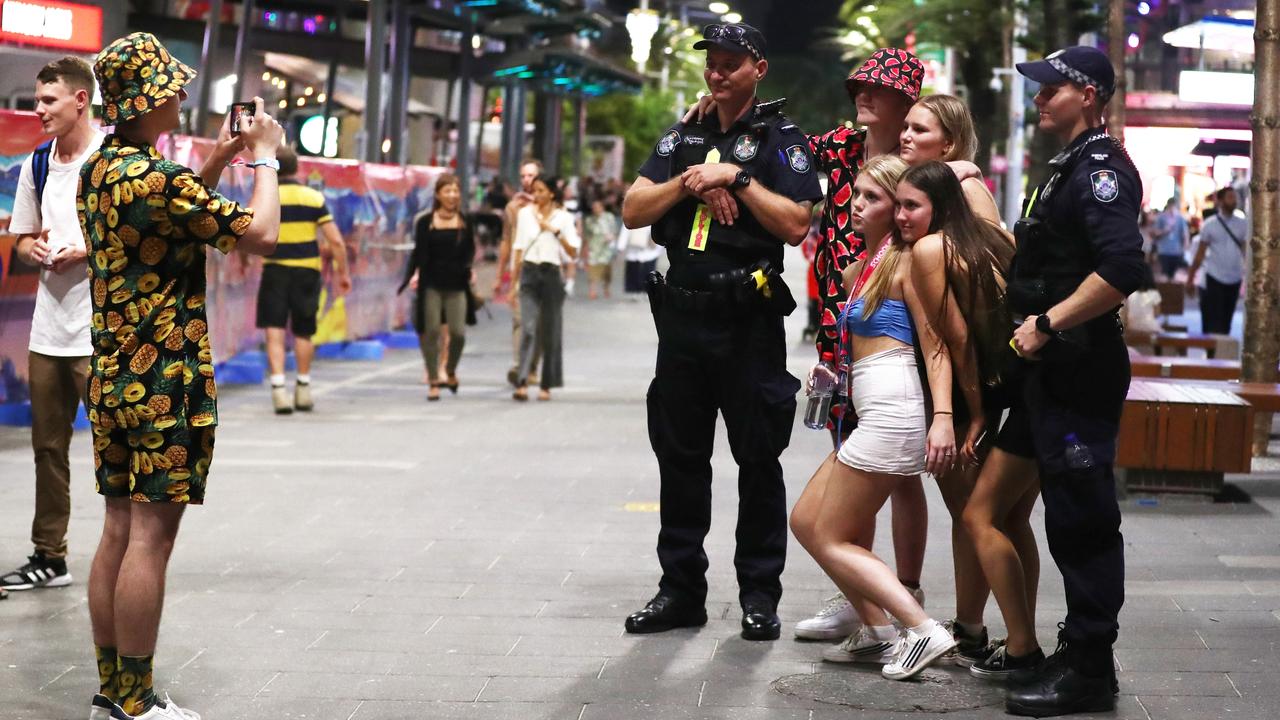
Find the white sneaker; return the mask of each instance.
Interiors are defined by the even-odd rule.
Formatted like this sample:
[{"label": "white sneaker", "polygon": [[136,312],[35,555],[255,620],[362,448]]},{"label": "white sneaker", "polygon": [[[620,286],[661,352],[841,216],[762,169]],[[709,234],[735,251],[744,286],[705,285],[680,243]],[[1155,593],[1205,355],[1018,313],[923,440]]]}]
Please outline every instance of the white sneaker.
[{"label": "white sneaker", "polygon": [[885,678],[893,680],[905,680],[913,676],[954,647],[956,642],[951,633],[939,623],[932,621],[932,626],[927,634],[918,634],[909,629],[903,630],[903,638],[900,643],[896,657],[882,669],[882,674]]},{"label": "white sneaker", "polygon": [[141,715],[131,716],[122,713],[122,716],[131,720],[201,720],[201,716],[194,711],[178,707],[166,693],[162,701],[157,702],[151,709]]},{"label": "white sneaker", "polygon": [[843,642],[825,649],[822,654],[823,661],[838,663],[874,663],[883,665],[892,661],[896,655],[899,638],[893,640],[885,641],[875,639],[868,627],[862,626]]},{"label": "white sneaker", "polygon": [[827,600],[824,606],[815,616],[797,623],[794,629],[794,637],[811,640],[831,640],[848,637],[856,633],[862,622],[857,612],[843,594],[839,593]]}]

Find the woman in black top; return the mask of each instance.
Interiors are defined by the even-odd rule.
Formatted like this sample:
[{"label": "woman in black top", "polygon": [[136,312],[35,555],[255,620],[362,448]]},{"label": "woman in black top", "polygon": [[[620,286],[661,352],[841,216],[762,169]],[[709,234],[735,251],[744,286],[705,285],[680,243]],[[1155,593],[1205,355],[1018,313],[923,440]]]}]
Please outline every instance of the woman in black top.
[{"label": "woman in black top", "polygon": [[[401,290],[410,285],[417,290],[414,317],[415,327],[419,334],[429,384],[428,401],[439,400],[441,384],[456,393],[458,388],[456,371],[465,343],[464,333],[468,290],[473,277],[472,265],[475,253],[474,234],[460,213],[461,192],[458,177],[445,173],[436,182],[434,207],[415,218],[413,229],[414,245],[413,255]],[[445,369],[446,381],[441,383],[439,358],[442,322],[448,329],[448,356]]]}]

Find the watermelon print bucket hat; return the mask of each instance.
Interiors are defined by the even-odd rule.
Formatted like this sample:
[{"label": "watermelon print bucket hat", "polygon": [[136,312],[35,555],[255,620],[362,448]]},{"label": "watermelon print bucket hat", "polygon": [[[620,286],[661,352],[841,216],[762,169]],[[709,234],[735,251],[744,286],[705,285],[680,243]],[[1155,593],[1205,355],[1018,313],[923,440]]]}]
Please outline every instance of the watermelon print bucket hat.
[{"label": "watermelon print bucket hat", "polygon": [[919,99],[924,77],[924,65],[916,56],[904,50],[889,48],[880,48],[846,79],[846,86],[850,99],[854,99],[859,85],[865,83],[889,88],[901,92],[913,102]]},{"label": "watermelon print bucket hat", "polygon": [[150,112],[174,96],[196,76],[196,71],[172,56],[154,35],[144,32],[135,32],[114,42],[102,50],[97,57],[94,67],[102,98],[105,124],[114,126]]}]

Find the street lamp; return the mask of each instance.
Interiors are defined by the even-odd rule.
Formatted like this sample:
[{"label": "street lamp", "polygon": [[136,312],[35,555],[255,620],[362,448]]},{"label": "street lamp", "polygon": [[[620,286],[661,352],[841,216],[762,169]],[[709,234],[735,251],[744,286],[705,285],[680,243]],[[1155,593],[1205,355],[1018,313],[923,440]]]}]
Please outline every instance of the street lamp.
[{"label": "street lamp", "polygon": [[652,40],[660,25],[660,20],[657,12],[648,8],[648,0],[641,0],[640,7],[630,12],[626,20],[626,27],[632,43],[631,59],[636,63],[641,74],[645,73],[645,66],[650,56]]}]

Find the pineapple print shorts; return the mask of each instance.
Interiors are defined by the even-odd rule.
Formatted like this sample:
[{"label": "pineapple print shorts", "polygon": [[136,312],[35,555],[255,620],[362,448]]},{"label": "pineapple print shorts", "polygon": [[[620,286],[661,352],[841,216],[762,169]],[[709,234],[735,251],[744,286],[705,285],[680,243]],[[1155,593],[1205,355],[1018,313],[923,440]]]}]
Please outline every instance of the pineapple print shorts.
[{"label": "pineapple print shorts", "polygon": [[176,416],[177,424],[162,430],[130,429],[118,426],[109,428],[93,423],[95,476],[98,493],[108,497],[126,497],[137,502],[165,502],[203,504],[207,477],[214,450],[215,426],[190,427],[184,417]]}]

